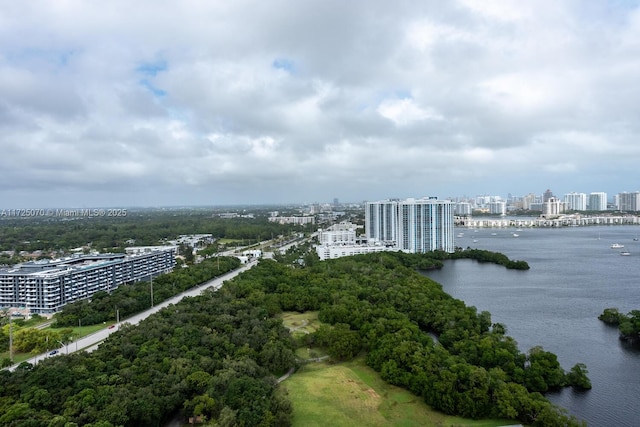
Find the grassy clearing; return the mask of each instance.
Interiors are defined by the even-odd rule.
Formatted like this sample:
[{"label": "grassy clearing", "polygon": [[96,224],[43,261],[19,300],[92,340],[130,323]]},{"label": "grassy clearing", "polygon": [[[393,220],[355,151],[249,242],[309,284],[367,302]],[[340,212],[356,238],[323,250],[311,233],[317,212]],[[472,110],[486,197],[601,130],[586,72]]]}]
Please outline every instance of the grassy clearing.
[{"label": "grassy clearing", "polygon": [[217,240],[217,242],[222,245],[230,245],[235,246],[235,245],[243,243],[243,240],[239,239],[232,239],[226,238],[222,238]]},{"label": "grassy clearing", "polygon": [[288,391],[293,404],[293,427],[312,427],[316,426],[349,427],[356,425],[377,426],[396,426],[400,427],[437,426],[449,427],[458,426],[481,427],[492,427],[513,424],[513,422],[496,420],[470,420],[450,416],[434,411],[419,398],[405,390],[388,384],[381,379],[376,372],[366,366],[363,358],[341,364],[313,363],[305,365],[282,384]]},{"label": "grassy clearing", "polygon": [[315,332],[322,324],[322,322],[318,321],[318,312],[309,311],[309,312],[300,313],[296,312],[285,312],[278,316],[282,319],[284,326],[293,332],[302,333],[306,334]]},{"label": "grassy clearing", "polygon": [[296,357],[301,360],[313,359],[323,357],[328,355],[324,350],[317,348],[309,348],[303,347],[305,348],[298,348],[295,352]]},{"label": "grassy clearing", "polygon": [[[54,328],[48,327],[43,329],[43,331],[49,330],[57,332],[68,329],[72,329],[72,336],[74,337],[74,341],[78,339],[96,332],[109,326],[115,322],[109,322],[104,324],[86,326],[71,328]],[[29,359],[36,354],[30,353],[24,353],[16,352],[13,356],[14,363],[19,363]],[[0,359],[9,357],[9,353],[8,350],[0,353]],[[73,341],[69,343],[71,349],[75,351],[74,343]],[[54,349],[53,344],[50,350]],[[62,348],[62,345],[57,347]]]}]

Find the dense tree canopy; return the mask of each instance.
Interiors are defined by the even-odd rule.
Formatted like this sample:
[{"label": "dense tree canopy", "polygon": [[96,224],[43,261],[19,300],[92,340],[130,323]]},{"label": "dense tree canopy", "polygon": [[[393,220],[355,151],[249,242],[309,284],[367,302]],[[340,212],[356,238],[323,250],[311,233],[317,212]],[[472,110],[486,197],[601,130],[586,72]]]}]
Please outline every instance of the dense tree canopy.
[{"label": "dense tree canopy", "polygon": [[[48,217],[26,218],[0,218],[0,251],[32,251],[39,250],[48,251],[73,248],[90,245],[92,249],[100,251],[113,251],[118,248],[135,245],[157,245],[177,237],[182,234],[212,234],[214,238],[243,240],[246,245],[260,240],[303,229],[299,226],[269,222],[266,215],[257,215],[252,218],[221,218],[210,210],[170,211],[129,210],[126,217],[90,217],[66,218]],[[12,260],[5,254],[0,260],[8,263]]]},{"label": "dense tree canopy", "polygon": [[[407,388],[437,410],[472,418],[493,417],[514,419],[533,426],[572,426],[582,424],[546,400],[541,392],[568,385],[585,388],[586,366],[579,364],[566,375],[554,355],[537,346],[524,355],[502,325],[492,323],[491,316],[445,294],[440,285],[417,273],[402,254],[380,253],[315,263],[305,268],[294,268],[268,259],[229,282],[220,291],[189,298],[111,336],[95,352],[50,358],[37,366],[23,364],[14,372],[0,373],[0,425],[41,426],[73,424],[96,426],[157,426],[180,410],[185,416],[199,415],[226,425],[290,425],[291,404],[275,378],[295,365],[294,346],[324,346],[337,361],[365,353],[367,363],[388,382]],[[294,340],[274,315],[284,311],[316,311],[324,325],[316,332]]]},{"label": "dense tree canopy", "polygon": [[219,257],[214,259],[207,259],[198,264],[192,265],[187,268],[176,268],[173,272],[161,275],[153,279],[153,283],[149,282],[138,282],[119,286],[112,293],[100,292],[95,293],[90,300],[82,300],[68,304],[59,312],[55,316],[55,326],[59,327],[96,324],[116,320],[116,311],[118,311],[121,318],[125,318],[149,308],[151,304],[151,285],[153,285],[153,293],[154,305],[184,291],[239,267],[240,263],[236,257]]},{"label": "dense tree canopy", "polygon": [[248,292],[260,282],[263,292],[279,294],[280,309],[287,311],[319,310],[319,319],[332,326],[322,328],[307,338],[312,343],[325,346],[334,358],[348,358],[359,352],[366,352],[369,365],[380,372],[385,380],[408,388],[432,406],[445,412],[474,418],[487,417],[507,417],[534,425],[576,425],[581,424],[550,403],[538,393],[569,385],[581,388],[590,388],[584,365],[578,365],[569,376],[561,368],[555,355],[537,347],[524,354],[519,351],[514,340],[506,335],[504,325],[492,324],[490,314],[470,307],[446,294],[440,285],[414,272],[416,258],[398,253],[381,253],[330,260],[305,269],[290,269],[271,262],[262,262],[259,268],[248,272],[234,284]]},{"label": "dense tree canopy", "polygon": [[178,411],[187,416],[199,415],[211,419],[221,417],[235,420],[235,425],[247,426],[262,425],[289,425],[291,407],[282,390],[278,390],[275,376],[295,365],[292,343],[288,333],[280,321],[268,317],[265,308],[244,298],[238,298],[230,287],[217,292],[210,291],[196,298],[187,298],[179,304],[170,306],[136,326],[124,326],[119,333],[112,334],[95,352],[52,357],[35,366],[24,363],[12,373],[3,370],[0,374],[0,426],[47,426],[54,422],[64,426],[67,422],[93,426],[159,426]]}]

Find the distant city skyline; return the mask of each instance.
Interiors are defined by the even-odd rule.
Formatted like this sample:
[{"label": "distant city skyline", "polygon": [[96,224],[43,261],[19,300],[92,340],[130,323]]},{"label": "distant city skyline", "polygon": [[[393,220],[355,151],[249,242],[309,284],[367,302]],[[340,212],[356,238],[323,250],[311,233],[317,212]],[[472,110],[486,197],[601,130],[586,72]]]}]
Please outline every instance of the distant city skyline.
[{"label": "distant city skyline", "polygon": [[[208,200],[194,203],[178,203],[174,201],[169,201],[165,204],[117,204],[111,205],[103,204],[99,201],[94,204],[84,203],[78,204],[62,205],[59,201],[52,205],[47,205],[40,201],[32,201],[27,205],[12,206],[7,204],[7,200],[0,200],[0,212],[19,209],[35,209],[53,211],[64,209],[72,209],[117,208],[167,208],[190,207],[263,206],[308,205],[319,204],[328,205],[351,204],[360,204],[367,201],[391,199],[402,199],[413,198],[409,196],[398,196],[398,194],[405,194],[405,191],[397,191],[389,196],[380,194],[371,198],[355,197],[351,200],[346,200],[332,196],[326,199],[310,198],[303,200],[277,201],[253,201],[249,200],[235,203],[212,203]],[[510,198],[521,198],[532,194],[543,200],[546,191],[551,191],[554,197],[564,200],[565,195],[578,194],[584,194],[588,197],[594,193],[605,193],[607,202],[613,202],[617,195],[624,194],[640,193],[640,190],[609,193],[605,191],[579,191],[557,192],[550,188],[543,190],[537,191],[529,191],[519,194],[511,192],[504,194],[486,191],[475,194],[465,194],[444,196],[433,192],[425,192],[420,197],[436,197],[443,200],[459,201],[464,200],[472,200],[482,198],[499,198],[506,201]]]},{"label": "distant city skyline", "polygon": [[598,191],[612,194],[635,190],[640,151],[640,96],[638,50],[640,11],[639,2],[551,0],[528,2],[454,0],[450,1],[306,1],[163,2],[160,8],[154,0],[99,2],[73,0],[62,2],[2,2],[0,34],[0,205],[6,208],[201,206],[329,202],[335,198],[347,202],[434,195],[443,198],[487,193],[523,195],[551,188],[556,194]]}]

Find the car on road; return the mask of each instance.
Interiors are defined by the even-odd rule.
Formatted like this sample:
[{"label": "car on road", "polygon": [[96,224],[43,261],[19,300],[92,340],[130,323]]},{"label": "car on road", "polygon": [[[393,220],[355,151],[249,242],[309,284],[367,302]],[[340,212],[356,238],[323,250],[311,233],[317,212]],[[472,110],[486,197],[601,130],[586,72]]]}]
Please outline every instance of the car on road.
[{"label": "car on road", "polygon": [[58,354],[58,350],[54,350],[50,352],[49,351],[49,356],[53,356],[57,354]]},{"label": "car on road", "polygon": [[115,325],[112,325],[108,327],[108,329],[112,329],[115,328]]}]

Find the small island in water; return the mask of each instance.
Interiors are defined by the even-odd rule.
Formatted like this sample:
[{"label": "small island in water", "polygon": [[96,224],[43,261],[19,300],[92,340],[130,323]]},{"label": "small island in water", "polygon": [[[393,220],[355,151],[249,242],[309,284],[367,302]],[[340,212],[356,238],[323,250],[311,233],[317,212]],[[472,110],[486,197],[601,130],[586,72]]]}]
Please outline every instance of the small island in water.
[{"label": "small island in water", "polygon": [[620,339],[634,345],[640,345],[640,310],[633,310],[626,314],[620,313],[617,308],[606,308],[601,315],[598,316],[598,319],[609,325],[617,326],[620,333]]}]

